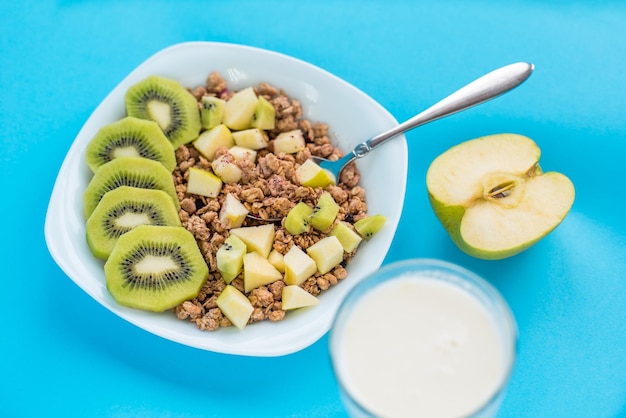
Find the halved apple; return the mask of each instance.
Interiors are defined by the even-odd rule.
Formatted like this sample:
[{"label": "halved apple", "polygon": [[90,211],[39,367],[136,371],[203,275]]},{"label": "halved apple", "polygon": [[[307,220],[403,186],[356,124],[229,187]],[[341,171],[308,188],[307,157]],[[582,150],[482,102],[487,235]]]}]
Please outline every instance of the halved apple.
[{"label": "halved apple", "polygon": [[438,157],[431,163],[426,176],[426,183],[431,205],[436,215],[458,247],[469,255],[485,259],[500,259],[512,256],[530,247],[557,227],[569,212],[574,200],[575,192],[573,184],[565,175],[555,172],[543,172],[539,166],[540,150],[534,141],[527,137],[515,134],[497,134],[470,140],[453,147]]}]

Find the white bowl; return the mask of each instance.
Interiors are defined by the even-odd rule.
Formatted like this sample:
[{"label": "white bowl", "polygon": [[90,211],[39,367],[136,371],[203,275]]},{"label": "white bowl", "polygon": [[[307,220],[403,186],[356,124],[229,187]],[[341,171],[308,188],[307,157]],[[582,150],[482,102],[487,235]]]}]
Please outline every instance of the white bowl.
[{"label": "white bowl", "polygon": [[289,312],[283,321],[272,323],[268,321],[253,324],[240,331],[233,327],[210,332],[198,330],[193,323],[177,319],[172,312],[154,313],[122,307],[115,302],[106,289],[103,264],[92,255],[85,241],[85,220],[83,214],[83,193],[91,176],[85,161],[85,147],[99,128],[125,116],[124,95],[128,87],[152,74],[177,79],[183,86],[194,87],[203,84],[211,71],[219,71],[232,89],[239,89],[265,81],[285,90],[287,94],[301,101],[307,119],[328,123],[332,140],[346,152],[360,142],[398,124],[393,116],[375,101],[353,86],[327,72],[308,63],[277,53],[246,46],[207,42],[192,42],[171,46],[155,54],[135,69],[103,100],[83,126],[68,152],[59,172],[49,204],[45,226],[45,236],[50,253],[62,270],[91,297],[122,318],[156,335],[193,347],[216,352],[252,356],[277,356],[292,353],[313,344],[329,330],[338,307],[350,289],[367,275],[380,267],[390,246],[402,212],[407,174],[407,147],[403,135],[357,163],[362,175],[361,184],[366,190],[370,214],[381,213],[388,218],[387,224],[375,238],[361,246],[357,255],[348,266],[348,278],[320,295],[321,303],[313,308]]}]

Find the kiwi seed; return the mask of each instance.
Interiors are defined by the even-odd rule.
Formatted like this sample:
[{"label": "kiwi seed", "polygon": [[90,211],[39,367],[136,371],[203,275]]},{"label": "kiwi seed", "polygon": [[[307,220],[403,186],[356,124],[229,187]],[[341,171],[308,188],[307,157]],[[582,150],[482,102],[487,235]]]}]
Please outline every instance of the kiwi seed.
[{"label": "kiwi seed", "polygon": [[323,192],[320,196],[316,205],[313,210],[313,212],[310,217],[310,222],[313,228],[322,232],[326,231],[334,222],[340,208],[332,196],[329,192]]},{"label": "kiwi seed", "polygon": [[313,212],[313,208],[303,202],[299,202],[290,210],[285,219],[284,225],[288,232],[295,236],[310,231],[311,224],[309,218]]},{"label": "kiwi seed", "polygon": [[380,231],[386,222],[387,218],[385,216],[380,214],[377,214],[361,219],[354,223],[354,227],[359,234],[366,240],[371,239],[374,235]]}]

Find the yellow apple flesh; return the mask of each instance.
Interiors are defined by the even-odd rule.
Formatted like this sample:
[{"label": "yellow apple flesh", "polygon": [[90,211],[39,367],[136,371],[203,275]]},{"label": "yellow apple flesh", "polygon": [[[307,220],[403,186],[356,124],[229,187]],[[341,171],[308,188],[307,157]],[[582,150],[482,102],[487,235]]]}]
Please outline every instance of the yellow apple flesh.
[{"label": "yellow apple flesh", "polygon": [[573,184],[565,175],[555,172],[543,172],[539,166],[540,149],[529,137],[513,134],[498,134],[470,140],[453,147],[436,158],[429,167],[426,178],[429,199],[435,214],[445,228],[456,245],[463,251],[472,256],[485,259],[500,259],[512,256],[530,247],[556,228],[569,212],[574,200],[575,192]]}]

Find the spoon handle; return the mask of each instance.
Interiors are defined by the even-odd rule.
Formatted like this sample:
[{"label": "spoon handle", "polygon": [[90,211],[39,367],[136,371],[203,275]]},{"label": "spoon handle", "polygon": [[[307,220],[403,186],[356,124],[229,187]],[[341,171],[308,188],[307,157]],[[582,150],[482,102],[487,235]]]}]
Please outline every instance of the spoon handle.
[{"label": "spoon handle", "polygon": [[518,86],[530,76],[534,69],[534,64],[523,62],[518,62],[497,69],[473,81],[417,115],[387,131],[373,137],[359,146],[355,150],[356,157],[359,158],[399,134],[430,122],[466,109],[494,98]]}]

